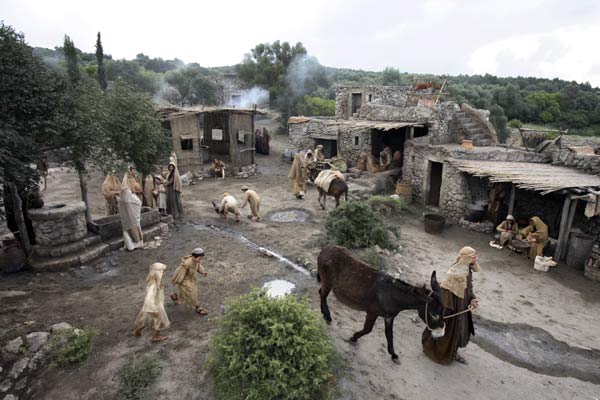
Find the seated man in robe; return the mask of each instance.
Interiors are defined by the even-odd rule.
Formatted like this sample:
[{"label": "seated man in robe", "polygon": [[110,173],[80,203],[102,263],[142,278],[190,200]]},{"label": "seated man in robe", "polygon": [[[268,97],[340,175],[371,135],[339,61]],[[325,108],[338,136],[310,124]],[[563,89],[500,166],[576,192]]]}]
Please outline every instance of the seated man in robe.
[{"label": "seated man in robe", "polygon": [[519,238],[527,240],[530,246],[528,257],[530,259],[535,259],[536,256],[543,256],[543,249],[546,245],[548,241],[548,227],[539,217],[535,216],[530,219],[530,224],[519,232]]},{"label": "seated man in robe", "polygon": [[518,232],[518,225],[513,216],[512,215],[508,215],[505,220],[496,228],[496,231],[500,233],[500,245],[503,246],[512,244],[512,240],[517,236]]},{"label": "seated man in robe", "polygon": [[211,163],[210,172],[211,170],[212,175],[216,178],[220,175],[224,180],[225,176],[225,170],[226,166],[224,162],[215,158]]}]

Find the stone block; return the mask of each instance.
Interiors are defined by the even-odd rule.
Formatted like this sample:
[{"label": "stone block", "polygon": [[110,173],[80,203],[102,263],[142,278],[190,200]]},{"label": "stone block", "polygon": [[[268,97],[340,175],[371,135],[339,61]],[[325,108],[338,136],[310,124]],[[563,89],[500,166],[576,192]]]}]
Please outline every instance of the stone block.
[{"label": "stone block", "polygon": [[28,350],[32,352],[37,352],[41,347],[47,343],[50,335],[48,332],[33,332],[26,335],[26,342],[28,346]]},{"label": "stone block", "polygon": [[9,378],[14,380],[18,378],[24,371],[26,369],[29,362],[29,358],[25,357],[16,361],[13,365],[8,375]]},{"label": "stone block", "polygon": [[65,322],[61,322],[53,325],[50,327],[50,332],[54,334],[55,334],[62,331],[72,331],[74,328],[69,324]]},{"label": "stone block", "polygon": [[79,263],[84,264],[99,257],[108,252],[110,248],[109,245],[102,243],[89,248],[82,252],[79,256]]}]

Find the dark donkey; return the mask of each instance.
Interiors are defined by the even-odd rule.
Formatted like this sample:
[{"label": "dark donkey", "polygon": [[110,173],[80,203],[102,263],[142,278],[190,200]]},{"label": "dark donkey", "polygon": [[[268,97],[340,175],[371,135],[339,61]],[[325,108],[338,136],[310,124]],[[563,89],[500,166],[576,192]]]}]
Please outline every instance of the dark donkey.
[{"label": "dark donkey", "polygon": [[398,356],[394,351],[393,338],[393,325],[394,319],[400,311],[412,309],[418,310],[418,314],[434,337],[443,337],[445,328],[441,298],[441,289],[437,281],[435,270],[431,276],[431,292],[424,287],[416,287],[376,270],[361,260],[354,258],[348,249],[340,246],[326,246],[320,253],[318,257],[318,274],[317,278],[321,285],[319,290],[322,314],[327,323],[331,323],[331,316],[327,301],[327,297],[332,289],[339,301],[353,309],[367,312],[363,330],[357,332],[350,338],[350,342],[355,342],[361,337],[371,332],[375,322],[380,315],[384,318],[388,351],[394,362],[399,363]]},{"label": "dark donkey", "polygon": [[345,197],[345,201],[347,201],[348,187],[344,180],[339,178],[335,178],[330,184],[327,193],[323,188],[318,185],[317,186],[319,194],[318,201],[324,211],[326,207],[326,199],[327,195],[334,196],[336,203],[336,209],[339,205],[340,201],[340,198],[344,193]]}]

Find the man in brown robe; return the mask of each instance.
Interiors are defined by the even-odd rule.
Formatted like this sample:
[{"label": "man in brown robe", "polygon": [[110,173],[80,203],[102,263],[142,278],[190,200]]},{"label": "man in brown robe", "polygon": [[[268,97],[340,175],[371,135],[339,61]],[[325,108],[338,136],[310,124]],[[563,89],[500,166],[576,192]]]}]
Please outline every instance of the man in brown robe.
[{"label": "man in brown robe", "polygon": [[294,156],[293,164],[288,174],[288,178],[291,180],[292,186],[292,191],[296,198],[301,199],[303,198],[306,192],[307,170],[303,157],[299,153]]},{"label": "man in brown robe", "polygon": [[[435,362],[442,364],[449,364],[454,360],[467,365],[467,360],[457,354],[458,348],[466,347],[470,339],[470,335],[474,335],[474,327],[471,312],[478,308],[478,301],[473,293],[472,272],[479,272],[480,268],[477,262],[475,249],[467,246],[461,249],[454,263],[450,268],[441,284],[442,290],[441,296],[445,316],[447,316],[444,336],[440,338],[434,338],[430,330],[425,329],[422,335],[422,342],[424,353]],[[453,315],[462,312],[461,314]]]},{"label": "man in brown robe", "polygon": [[530,219],[530,224],[519,232],[520,239],[526,239],[530,246],[528,257],[530,259],[535,259],[536,256],[542,256],[544,247],[546,246],[548,239],[548,227],[539,217],[535,216]]},{"label": "man in brown robe", "polygon": [[176,290],[170,297],[177,305],[184,304],[193,307],[196,313],[207,316],[208,312],[200,306],[198,298],[198,291],[196,273],[199,273],[207,277],[207,273],[201,264],[201,262],[204,257],[204,251],[200,248],[195,248],[190,255],[183,257],[179,266],[176,270],[172,279],[174,285]]}]

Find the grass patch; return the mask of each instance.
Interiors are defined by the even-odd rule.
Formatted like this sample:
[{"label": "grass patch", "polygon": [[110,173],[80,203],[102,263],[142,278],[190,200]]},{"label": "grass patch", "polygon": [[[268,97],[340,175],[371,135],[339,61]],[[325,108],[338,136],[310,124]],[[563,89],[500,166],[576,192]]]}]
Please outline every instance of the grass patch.
[{"label": "grass patch", "polygon": [[384,216],[386,216],[401,212],[407,208],[407,204],[400,198],[388,196],[375,195],[370,197],[367,201],[367,203],[372,210]]},{"label": "grass patch", "polygon": [[227,312],[221,322],[220,333],[211,341],[211,353],[208,365],[214,379],[217,398],[231,400],[282,400],[328,398],[336,382],[332,371],[334,360],[334,348],[326,334],[323,322],[318,314],[312,311],[307,301],[299,301],[293,296],[289,295],[282,298],[270,298],[265,291],[255,289],[250,293],[239,297],[228,303]]},{"label": "grass patch", "polygon": [[160,374],[162,368],[158,359],[155,355],[148,355],[140,358],[134,357],[125,364],[118,372],[119,386],[120,384],[119,392],[122,398],[129,400],[136,400],[141,399],[147,396],[148,391],[157,378]]},{"label": "grass patch", "polygon": [[390,230],[397,238],[399,235],[397,228],[392,226],[387,226],[383,220],[381,214],[372,210],[368,204],[363,202],[344,202],[343,204],[328,213],[324,220],[326,242],[347,247],[347,248],[360,249],[372,247],[378,245],[382,248],[392,249],[395,247],[390,236]]},{"label": "grass patch", "polygon": [[53,356],[55,364],[61,366],[67,366],[80,363],[86,360],[91,352],[94,338],[97,334],[96,330],[88,329],[84,329],[82,330],[77,329],[73,330],[67,330],[58,332],[52,339],[51,343]]}]

